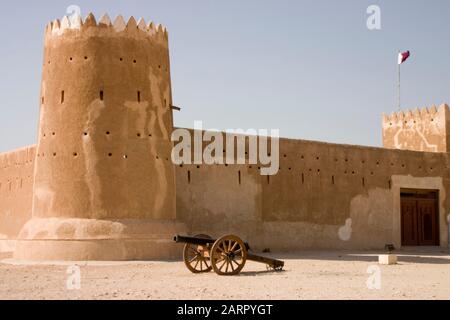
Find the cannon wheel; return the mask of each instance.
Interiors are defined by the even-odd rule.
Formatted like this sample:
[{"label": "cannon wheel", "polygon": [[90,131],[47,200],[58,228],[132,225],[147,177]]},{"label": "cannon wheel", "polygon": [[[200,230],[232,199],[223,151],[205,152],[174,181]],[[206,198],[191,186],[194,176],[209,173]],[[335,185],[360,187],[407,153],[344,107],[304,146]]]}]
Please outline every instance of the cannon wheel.
[{"label": "cannon wheel", "polygon": [[[186,244],[184,248],[184,254],[183,252],[184,261],[185,265],[191,272],[196,274],[201,273],[208,273],[213,269],[211,265],[210,257],[208,248],[204,246],[198,245]],[[210,236],[201,234],[194,237],[201,238],[212,239]]]},{"label": "cannon wheel", "polygon": [[214,270],[216,274],[226,276],[230,276],[239,274],[245,266],[247,259],[247,249],[244,243],[241,239],[236,236],[232,235],[228,235],[221,238],[216,241],[213,246],[211,250],[211,263]]}]

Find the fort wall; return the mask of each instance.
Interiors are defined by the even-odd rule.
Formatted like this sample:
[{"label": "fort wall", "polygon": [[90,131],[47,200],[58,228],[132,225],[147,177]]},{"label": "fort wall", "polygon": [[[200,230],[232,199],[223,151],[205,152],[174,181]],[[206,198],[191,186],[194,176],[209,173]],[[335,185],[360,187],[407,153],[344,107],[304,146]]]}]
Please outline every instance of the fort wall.
[{"label": "fort wall", "polygon": [[31,218],[32,200],[32,191],[34,175],[34,165],[35,147],[27,147],[14,151],[0,154],[0,251],[12,251],[14,247],[14,242],[24,224]]},{"label": "fort wall", "polygon": [[[313,248],[360,249],[381,249],[387,242],[401,246],[400,213],[399,197],[401,188],[415,188],[439,190],[439,223],[441,246],[448,246],[448,215],[450,204],[447,195],[450,185],[448,174],[449,159],[447,153],[428,153],[346,145],[341,145],[299,140],[280,139],[280,170],[276,176],[262,176],[260,172],[261,164],[231,165],[206,165],[184,164],[176,167],[176,208],[179,221],[185,224],[190,234],[204,233],[219,236],[230,233],[238,234],[252,243],[255,249],[266,249],[287,251]],[[22,226],[31,216],[33,164],[34,148],[30,147],[0,156],[2,160],[0,218],[3,238],[14,239]],[[5,190],[3,181],[16,181],[11,187],[15,192]],[[248,137],[245,145],[248,153]],[[24,182],[20,188],[21,176]]]},{"label": "fort wall", "polygon": [[400,188],[420,188],[440,191],[440,242],[442,246],[448,246],[448,228],[447,215],[449,204],[446,194],[449,187],[447,154],[417,152],[332,144],[298,140],[280,139],[280,170],[276,176],[260,176],[260,165],[181,165],[177,167],[177,214],[193,233],[205,233],[214,236],[230,233],[240,234],[259,249],[294,250],[308,248],[381,249],[387,243],[395,243],[396,247],[401,247],[400,212]]}]

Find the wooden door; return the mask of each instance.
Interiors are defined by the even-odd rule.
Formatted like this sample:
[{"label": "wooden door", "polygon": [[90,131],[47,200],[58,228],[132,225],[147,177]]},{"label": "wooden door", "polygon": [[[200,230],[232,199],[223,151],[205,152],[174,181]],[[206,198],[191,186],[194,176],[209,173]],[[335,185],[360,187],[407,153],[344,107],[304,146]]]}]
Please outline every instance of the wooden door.
[{"label": "wooden door", "polygon": [[401,199],[401,221],[402,243],[403,246],[415,246],[419,245],[418,232],[418,227],[417,200],[413,199]]},{"label": "wooden door", "polygon": [[417,201],[418,215],[417,213],[418,219],[419,241],[419,245],[429,246],[433,245],[437,245],[436,241],[438,238],[437,222],[437,218],[436,201],[428,199],[422,199]]},{"label": "wooden door", "polygon": [[438,197],[436,192],[432,193],[427,193],[424,191],[416,191],[413,193],[403,193],[401,199],[401,226],[402,246],[435,246],[439,245]]}]

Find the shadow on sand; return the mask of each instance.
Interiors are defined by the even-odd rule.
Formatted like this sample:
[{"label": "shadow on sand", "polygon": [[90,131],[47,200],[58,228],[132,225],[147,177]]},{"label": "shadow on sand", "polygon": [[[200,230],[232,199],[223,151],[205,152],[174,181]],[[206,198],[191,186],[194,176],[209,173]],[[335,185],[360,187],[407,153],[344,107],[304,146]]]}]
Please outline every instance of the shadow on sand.
[{"label": "shadow on sand", "polygon": [[286,270],[278,271],[271,270],[267,270],[265,271],[253,271],[255,272],[249,271],[242,271],[240,274],[240,276],[247,276],[249,277],[254,276],[273,275],[281,275],[286,273],[287,272]]},{"label": "shadow on sand", "polygon": [[[378,251],[305,251],[301,252],[273,254],[272,257],[283,260],[310,260],[333,261],[342,261],[369,262],[378,263],[378,255],[386,253],[382,250]],[[437,247],[407,247],[392,252],[398,256],[399,264],[406,263],[440,264],[450,264],[450,249]]]}]

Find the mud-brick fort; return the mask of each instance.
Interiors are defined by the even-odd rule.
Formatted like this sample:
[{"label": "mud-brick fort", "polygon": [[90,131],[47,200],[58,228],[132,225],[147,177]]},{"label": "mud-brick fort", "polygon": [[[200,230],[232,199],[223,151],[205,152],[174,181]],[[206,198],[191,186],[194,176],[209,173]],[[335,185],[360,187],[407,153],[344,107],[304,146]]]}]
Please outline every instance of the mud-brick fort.
[{"label": "mud-brick fort", "polygon": [[258,165],[174,165],[171,160],[173,119],[168,36],[164,27],[132,18],[127,22],[120,16],[112,22],[106,15],[98,21],[90,14],[85,20],[64,18],[50,23],[46,29],[37,144],[0,155],[0,249],[14,251],[15,258],[33,260],[127,260],[180,258],[181,249],[171,241],[175,233],[222,235],[237,234],[252,243],[255,249],[269,248],[273,251],[290,251],[308,248],[347,249],[382,249],[387,242],[397,246],[449,246],[450,183],[450,112],[447,105],[399,113],[384,117],[382,124],[384,148],[376,148],[284,139],[280,140],[280,170],[276,176],[262,176]]}]

